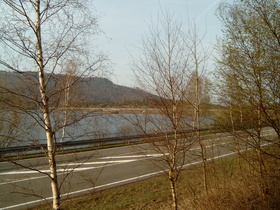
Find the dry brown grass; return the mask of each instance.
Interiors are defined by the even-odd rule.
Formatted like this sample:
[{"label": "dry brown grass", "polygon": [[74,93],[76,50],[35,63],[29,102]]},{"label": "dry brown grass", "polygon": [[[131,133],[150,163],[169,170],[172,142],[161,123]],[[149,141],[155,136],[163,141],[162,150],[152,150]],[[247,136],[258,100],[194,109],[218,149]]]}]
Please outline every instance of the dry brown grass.
[{"label": "dry brown grass", "polygon": [[241,164],[239,165],[236,157],[221,160],[210,166],[211,186],[211,192],[208,196],[201,192],[196,196],[186,198],[182,205],[182,209],[221,210],[225,209],[230,210],[242,209],[247,210],[254,209],[280,209],[280,160],[267,155],[265,158],[266,171],[262,177],[258,170],[258,163],[255,158],[253,153],[246,157],[249,158],[248,160],[241,159]]}]

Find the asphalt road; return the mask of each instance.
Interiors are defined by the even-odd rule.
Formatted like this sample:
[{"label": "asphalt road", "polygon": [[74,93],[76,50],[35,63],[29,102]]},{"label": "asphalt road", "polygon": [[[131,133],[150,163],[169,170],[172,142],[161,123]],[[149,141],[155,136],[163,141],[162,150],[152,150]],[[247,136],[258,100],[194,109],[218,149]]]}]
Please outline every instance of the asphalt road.
[{"label": "asphalt road", "polygon": [[[62,199],[80,195],[83,193],[89,193],[98,190],[116,186],[144,179],[164,173],[162,159],[162,154],[156,153],[149,144],[144,144],[135,146],[129,146],[71,154],[57,156],[57,163],[60,183],[63,181],[61,188]],[[50,181],[46,173],[48,173],[48,163],[46,158],[36,158],[18,161],[19,166],[8,162],[0,162],[0,209],[25,209],[42,204],[46,205],[51,204],[51,194]],[[217,136],[212,135],[203,141],[207,152],[207,160],[224,157],[235,154],[232,149],[232,137],[225,134],[221,134]],[[185,167],[191,165],[200,163],[200,150],[198,145],[194,145],[187,153]],[[31,170],[27,168],[23,168],[19,165],[23,165],[30,168],[36,168],[36,170]]]}]

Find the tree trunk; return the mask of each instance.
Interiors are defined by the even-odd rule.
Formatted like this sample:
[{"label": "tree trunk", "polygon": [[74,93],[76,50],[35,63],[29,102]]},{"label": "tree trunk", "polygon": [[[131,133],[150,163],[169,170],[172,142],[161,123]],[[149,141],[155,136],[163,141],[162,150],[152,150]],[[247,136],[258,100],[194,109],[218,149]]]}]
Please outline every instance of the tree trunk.
[{"label": "tree trunk", "polygon": [[207,168],[206,164],[207,165],[206,161],[207,161],[205,153],[205,150],[203,144],[202,144],[200,136],[199,131],[197,131],[198,135],[197,133],[198,137],[198,141],[201,149],[201,158],[203,165],[203,178],[204,188],[207,195],[208,195],[208,189],[207,174]]},{"label": "tree trunk", "polygon": [[174,210],[177,210],[178,208],[177,194],[176,187],[176,182],[173,177],[175,175],[171,174],[173,173],[170,169],[169,174],[169,180],[171,189],[172,197],[172,206]]},{"label": "tree trunk", "polygon": [[265,168],[265,166],[263,158],[263,152],[261,150],[261,130],[262,132],[261,111],[259,107],[258,112],[258,119],[257,136],[257,146],[256,151],[258,159],[259,165],[260,174],[263,179]]},{"label": "tree trunk", "polygon": [[[196,132],[197,138],[201,151],[201,158],[203,165],[203,176],[204,188],[207,195],[208,195],[207,173],[206,160],[207,162],[205,151],[201,138],[200,131],[201,126],[200,117],[201,113],[200,101],[201,97],[200,92],[200,88],[199,86],[201,82],[199,76],[198,68],[198,64],[196,61],[195,84],[195,99],[194,108],[195,114]],[[197,62],[197,59],[196,60]]]},{"label": "tree trunk", "polygon": [[53,198],[53,209],[59,209],[60,207],[60,196],[58,184],[57,173],[56,163],[55,156],[55,141],[53,135],[51,122],[50,117],[49,105],[48,98],[46,92],[46,88],[44,74],[43,55],[41,37],[41,30],[40,7],[40,0],[36,0],[36,27],[37,49],[37,55],[38,69],[39,83],[39,87],[42,103],[41,110],[43,113],[44,123],[47,142],[48,157],[50,170],[51,185]]}]

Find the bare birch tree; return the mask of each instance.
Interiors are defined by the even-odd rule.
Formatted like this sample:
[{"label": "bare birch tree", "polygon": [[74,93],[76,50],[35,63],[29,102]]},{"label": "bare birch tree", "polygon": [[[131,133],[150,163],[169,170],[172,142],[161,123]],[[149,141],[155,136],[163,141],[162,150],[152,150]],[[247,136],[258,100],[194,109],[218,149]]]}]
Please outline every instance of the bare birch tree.
[{"label": "bare birch tree", "polygon": [[189,54],[189,62],[191,74],[189,80],[187,87],[187,93],[185,99],[193,110],[193,118],[192,116],[193,129],[196,134],[196,140],[199,144],[201,152],[201,158],[203,166],[203,170],[204,184],[205,191],[208,195],[208,193],[207,169],[206,164],[207,160],[205,148],[202,141],[201,137],[202,119],[203,105],[205,107],[210,104],[209,91],[209,81],[206,76],[207,70],[207,63],[209,59],[209,48],[205,48],[203,45],[203,37],[199,38],[198,31],[195,24],[191,25],[193,26],[189,26],[189,29],[186,35],[187,39],[186,38],[187,47]]},{"label": "bare birch tree", "polygon": [[[60,209],[60,194],[56,163],[56,149],[57,134],[60,128],[67,126],[64,122],[62,126],[56,127],[53,118],[54,111],[62,105],[59,102],[59,96],[65,91],[67,101],[67,92],[69,88],[78,82],[79,78],[90,75],[97,70],[103,70],[106,59],[105,55],[98,55],[94,57],[93,47],[90,42],[94,35],[99,33],[97,19],[91,9],[93,6],[87,1],[76,1],[69,0],[61,1],[39,0],[26,1],[24,0],[5,0],[0,3],[1,11],[6,11],[1,13],[0,30],[0,46],[1,52],[0,62],[1,70],[16,72],[19,76],[17,81],[22,81],[25,85],[23,89],[20,89],[9,86],[1,86],[1,91],[11,95],[15,98],[20,99],[20,102],[26,102],[26,105],[22,103],[17,103],[13,100],[7,100],[3,101],[11,111],[17,110],[16,112],[27,115],[36,122],[38,126],[43,128],[47,141],[47,148],[46,152],[49,163],[50,174],[47,174],[51,181],[53,200],[53,209]],[[62,83],[56,75],[61,73],[70,60],[74,60],[79,70],[76,75],[76,79],[62,86],[57,84]],[[66,123],[68,125],[78,121],[78,119],[74,119],[71,123]],[[36,75],[29,71],[37,71]],[[39,140],[33,138],[34,142]],[[28,130],[24,133],[28,135]],[[79,115],[79,119],[83,118]]]},{"label": "bare birch tree", "polygon": [[[148,134],[147,137],[153,148],[157,153],[161,154],[161,160],[167,164],[163,166],[159,164],[163,168],[167,166],[167,174],[170,185],[171,193],[172,197],[173,209],[178,209],[177,189],[176,184],[186,160],[186,155],[193,143],[192,138],[187,137],[185,131],[191,128],[189,118],[185,115],[186,111],[186,97],[190,76],[190,52],[187,45],[185,35],[181,23],[177,20],[171,14],[167,13],[158,18],[156,22],[151,22],[149,33],[143,37],[142,46],[140,50],[140,55],[134,59],[133,67],[140,86],[152,94],[149,99],[151,104],[159,110],[159,115],[149,116],[149,120],[146,117],[144,121],[149,123],[149,126],[144,123],[147,126],[141,128],[143,132],[149,134],[149,129],[147,132],[146,127],[153,125],[155,129],[156,138],[151,138]],[[133,125],[141,125],[141,122],[135,121]]]}]

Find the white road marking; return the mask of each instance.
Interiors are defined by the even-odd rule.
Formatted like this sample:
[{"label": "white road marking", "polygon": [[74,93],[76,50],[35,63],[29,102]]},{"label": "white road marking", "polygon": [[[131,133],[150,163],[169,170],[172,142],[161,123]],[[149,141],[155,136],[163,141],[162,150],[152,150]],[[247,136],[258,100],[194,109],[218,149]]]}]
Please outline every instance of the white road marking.
[{"label": "white road marking", "polygon": [[[61,195],[61,197],[65,197],[67,196],[76,194],[93,190],[96,190],[101,188],[108,187],[110,186],[124,183],[137,180],[142,178],[146,178],[157,175],[160,173],[162,173],[165,171],[159,171],[161,172],[156,172],[148,174],[147,174],[140,176],[134,177],[127,179],[114,182],[98,186],[90,188],[77,191]],[[52,197],[50,197],[45,199],[32,201],[15,205],[1,208],[2,210],[15,208],[24,206],[37,203],[46,201],[47,200],[52,200]]]},{"label": "white road marking", "polygon": [[86,162],[76,163],[72,163],[58,164],[57,166],[61,167],[64,166],[75,166],[90,165],[95,165],[106,164],[104,165],[108,164],[121,163],[125,163],[139,160],[137,159],[129,159],[127,160],[121,160],[111,161],[107,161],[91,162]]},{"label": "white road marking", "polygon": [[[144,155],[124,156],[117,156],[98,158],[101,159],[118,159],[133,158],[137,158],[137,159],[118,160],[106,161],[85,162],[72,163],[58,164],[57,167],[77,166],[76,170],[74,167],[75,172],[77,170],[86,170],[95,168],[97,167],[79,168],[78,166],[88,165],[113,164],[126,163],[141,160],[140,158],[145,158],[162,156],[164,154],[153,154],[151,155]],[[2,175],[11,175],[30,174],[34,174],[39,173],[38,171],[26,170],[20,170],[16,171],[4,172],[0,173],[0,177]],[[58,173],[63,172],[65,172],[73,170],[73,168],[67,168],[63,169],[58,169],[57,171]],[[49,170],[40,170],[40,172],[44,173],[48,173],[51,171]]]},{"label": "white road marking", "polygon": [[[130,178],[114,182],[109,183],[107,184],[101,185],[94,187],[76,191],[68,193],[61,195],[61,197],[65,197],[71,195],[82,193],[94,190],[101,189],[107,187],[113,186],[118,184],[122,184],[133,181],[158,175],[167,171],[169,170],[163,170],[165,171],[160,171],[142,175],[140,176]],[[2,210],[10,209],[18,207],[21,207],[32,204],[43,202],[47,200],[52,200],[52,197],[49,197],[49,198],[38,200],[33,201],[19,204],[2,208]],[[213,158],[211,159],[216,159],[237,154],[237,152],[233,152],[231,153],[219,156]],[[202,161],[197,161],[192,163],[186,164],[182,167],[184,168],[188,168],[186,167],[202,163]]]},{"label": "white road marking", "polygon": [[159,157],[164,155],[168,155],[168,153],[164,154],[158,154],[142,155],[137,155],[123,156],[119,156],[103,157],[99,159],[118,159],[133,158],[142,158],[155,157]]},{"label": "white road marking", "polygon": [[[61,195],[61,197],[77,194],[84,192],[95,190],[111,186],[137,180],[144,178],[146,178],[161,174],[169,170],[163,170],[165,171],[160,171],[142,175],[141,176],[133,177],[131,178],[118,181],[94,187],[81,190],[68,193]],[[40,200],[37,200],[19,204],[11,206],[0,208],[3,210],[10,209],[14,208],[21,207],[32,204],[43,202],[47,200],[52,200],[52,197],[51,197]],[[240,152],[248,151],[248,149],[246,150],[241,150],[237,152],[232,152],[227,154],[221,155],[211,158],[208,159],[207,161],[208,161],[234,155]],[[197,161],[192,163],[186,164],[182,167],[185,168],[186,168],[190,166],[202,163],[202,161]],[[266,143],[261,146],[266,146],[271,144],[273,143]],[[103,167],[105,166],[100,166]]]},{"label": "white road marking", "polygon": [[[137,159],[119,160],[113,161],[109,161],[89,162],[73,163],[61,164],[57,165],[60,166],[81,166],[86,165],[103,164],[105,165],[103,165],[95,167],[82,167],[72,168],[58,169],[57,172],[62,174],[63,173],[71,172],[72,171],[76,172],[78,171],[82,171],[100,168],[126,163],[141,160],[140,158]],[[2,175],[12,175],[31,174],[41,174],[37,171],[25,170],[21,170],[17,171],[5,172],[0,173],[0,177]],[[2,183],[0,183],[0,187],[2,185],[15,183],[20,182],[34,180],[34,179],[47,178],[44,176],[38,176],[36,177],[32,177],[23,179],[19,179]],[[140,156],[141,155],[135,156],[116,156],[100,158],[98,159],[110,159],[120,157],[118,158],[141,157],[145,159],[146,159],[150,157],[156,157],[160,155],[156,154],[152,154],[154,155]],[[51,171],[49,170],[41,170],[42,173],[48,173]]]}]

